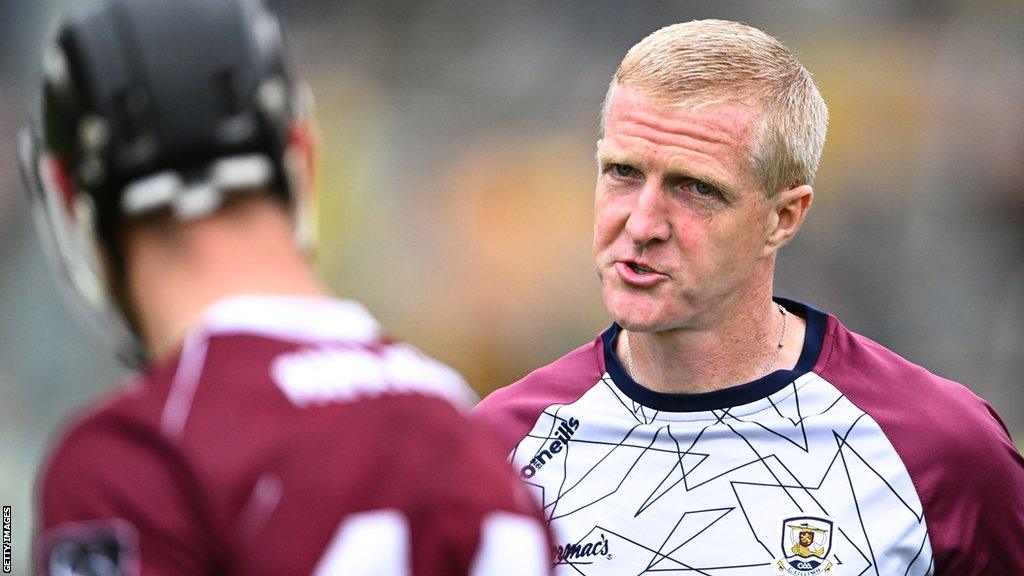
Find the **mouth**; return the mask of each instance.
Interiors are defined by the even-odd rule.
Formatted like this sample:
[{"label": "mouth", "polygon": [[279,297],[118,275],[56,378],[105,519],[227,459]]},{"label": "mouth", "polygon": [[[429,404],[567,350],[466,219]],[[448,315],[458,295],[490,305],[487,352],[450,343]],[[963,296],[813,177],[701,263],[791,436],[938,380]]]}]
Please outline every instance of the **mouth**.
[{"label": "mouth", "polygon": [[615,268],[618,272],[619,278],[628,285],[638,288],[647,288],[652,287],[669,277],[648,263],[631,260],[621,260],[616,262]]},{"label": "mouth", "polygon": [[625,263],[631,270],[640,275],[644,275],[655,272],[654,269],[636,262],[630,261],[626,261]]}]

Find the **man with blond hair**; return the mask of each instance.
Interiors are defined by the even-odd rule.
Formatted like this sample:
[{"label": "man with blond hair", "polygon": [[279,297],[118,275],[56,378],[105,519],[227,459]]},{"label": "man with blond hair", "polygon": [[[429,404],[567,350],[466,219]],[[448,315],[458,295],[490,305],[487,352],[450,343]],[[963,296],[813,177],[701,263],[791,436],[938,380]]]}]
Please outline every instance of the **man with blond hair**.
[{"label": "man with blond hair", "polygon": [[925,575],[1024,574],[1024,463],[995,411],[964,387],[930,373],[843,326],[834,316],[772,294],[776,253],[796,235],[813,201],[812,185],[825,139],[828,111],[809,73],[781,43],[760,31],[736,22],[705,20],[670,26],[655,32],[630,49],[611,82],[602,113],[602,137],[598,142],[594,254],[605,303],[615,323],[592,342],[484,399],[475,413],[504,435],[505,447],[523,479],[534,488],[559,539],[554,554],[558,574],[842,574]]}]

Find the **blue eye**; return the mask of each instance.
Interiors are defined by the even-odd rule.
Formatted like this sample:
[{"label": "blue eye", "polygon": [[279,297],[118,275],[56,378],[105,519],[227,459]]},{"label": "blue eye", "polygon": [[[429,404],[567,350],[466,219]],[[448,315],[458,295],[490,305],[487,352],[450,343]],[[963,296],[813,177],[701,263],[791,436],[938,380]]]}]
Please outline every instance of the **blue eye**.
[{"label": "blue eye", "polygon": [[694,189],[700,196],[712,196],[716,194],[717,190],[709,184],[703,182],[697,181],[692,185]]},{"label": "blue eye", "polygon": [[615,163],[617,164],[612,164],[611,168],[616,176],[623,178],[628,178],[634,175],[635,169],[631,166]]}]

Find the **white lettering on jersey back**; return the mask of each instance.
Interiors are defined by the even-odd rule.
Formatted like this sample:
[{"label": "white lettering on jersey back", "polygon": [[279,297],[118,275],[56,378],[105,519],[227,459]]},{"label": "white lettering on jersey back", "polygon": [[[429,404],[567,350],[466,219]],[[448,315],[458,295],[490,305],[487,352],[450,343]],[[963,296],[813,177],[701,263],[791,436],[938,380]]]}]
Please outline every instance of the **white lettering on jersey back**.
[{"label": "white lettering on jersey back", "polygon": [[385,395],[422,394],[444,398],[459,408],[468,409],[472,404],[473,394],[461,376],[452,368],[425,355],[411,345],[397,344],[385,348],[379,353],[363,348],[328,348],[306,349],[278,357],[272,364],[271,373],[276,384],[293,404],[301,408],[330,403],[342,403]]}]

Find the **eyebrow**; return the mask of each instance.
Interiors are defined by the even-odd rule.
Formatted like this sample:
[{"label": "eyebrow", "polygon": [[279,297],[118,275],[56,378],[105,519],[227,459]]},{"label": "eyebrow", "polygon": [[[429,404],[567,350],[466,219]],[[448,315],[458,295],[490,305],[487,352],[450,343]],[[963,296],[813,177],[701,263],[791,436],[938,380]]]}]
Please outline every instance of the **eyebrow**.
[{"label": "eyebrow", "polygon": [[[670,166],[665,175],[665,180],[679,179],[693,180],[703,182],[713,187],[727,197],[731,198],[737,195],[735,187],[714,176],[707,174],[701,174],[682,168]],[[604,152],[599,148],[595,154],[599,169],[611,164],[623,164],[638,167],[642,162],[638,161],[637,157],[629,152],[614,148]]]}]

